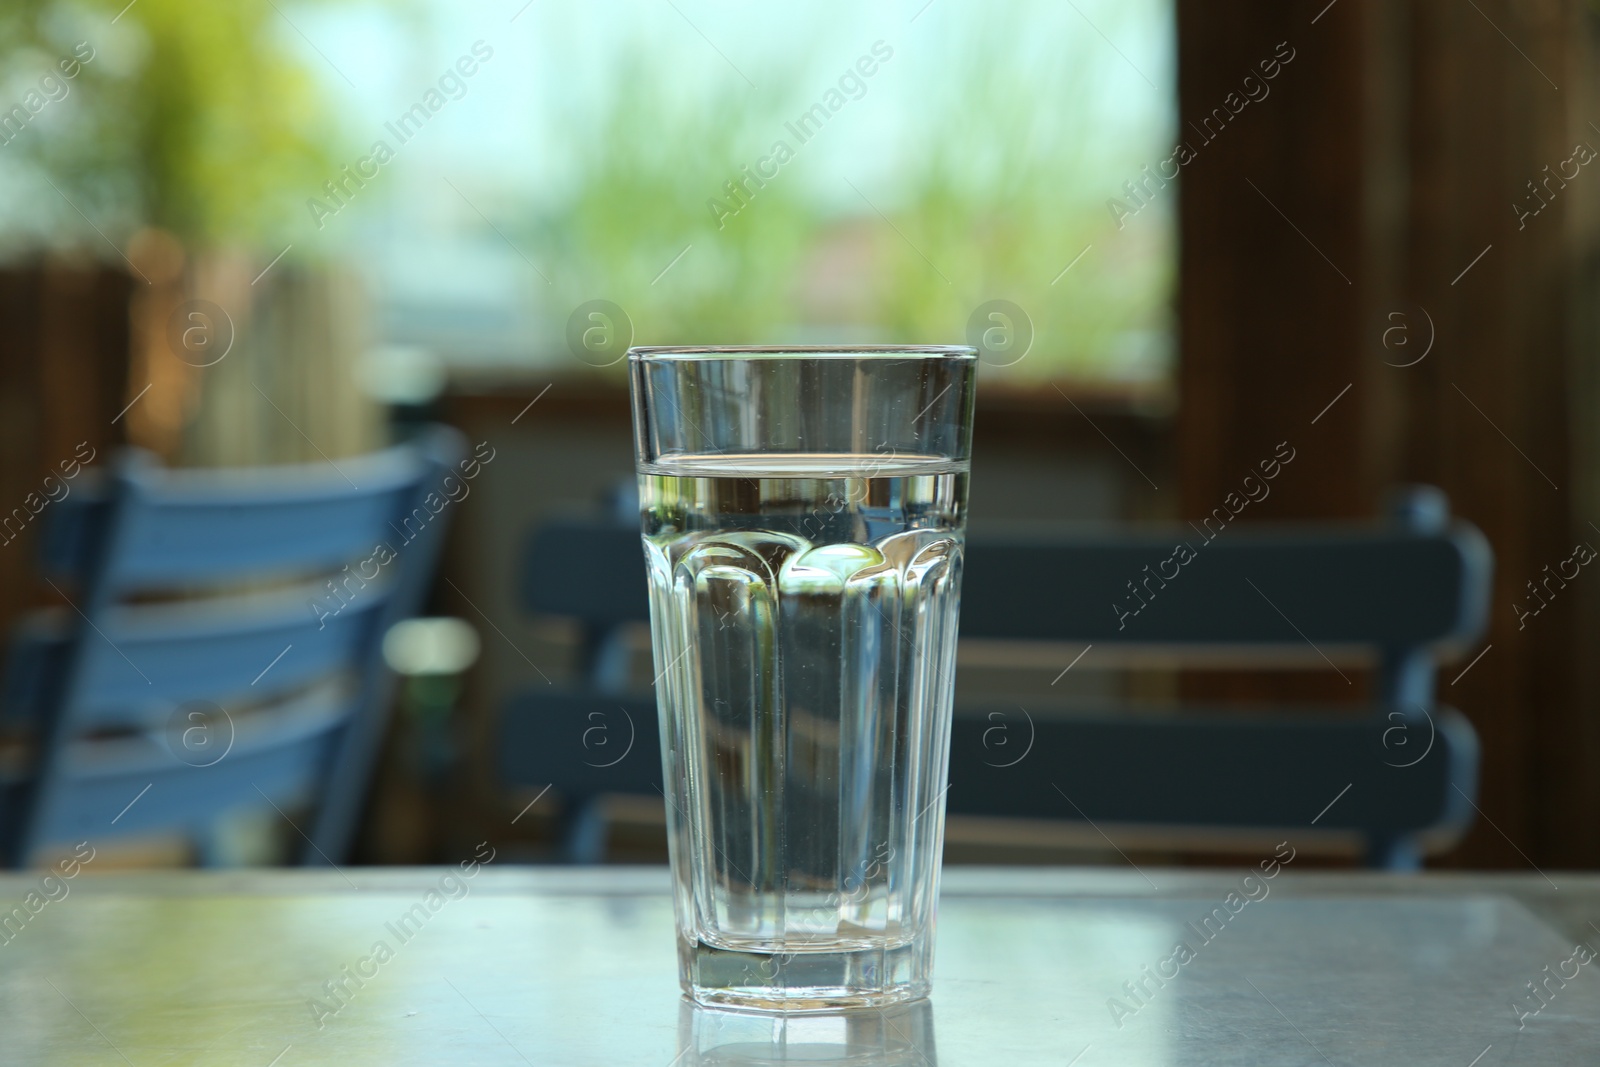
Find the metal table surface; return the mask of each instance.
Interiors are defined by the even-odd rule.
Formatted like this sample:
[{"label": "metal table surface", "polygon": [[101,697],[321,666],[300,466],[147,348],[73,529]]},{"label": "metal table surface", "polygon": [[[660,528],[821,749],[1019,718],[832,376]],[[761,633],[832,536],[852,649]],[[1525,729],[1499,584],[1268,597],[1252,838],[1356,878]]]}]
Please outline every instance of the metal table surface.
[{"label": "metal table surface", "polygon": [[1241,883],[1244,872],[950,869],[945,873],[932,1001],[888,1011],[782,1019],[692,1008],[678,995],[668,883],[664,869],[514,869],[488,864],[470,878],[442,869],[84,874],[46,884],[41,872],[0,876],[0,997],[0,1064],[302,1066],[316,1064],[748,1065],[778,1063],[977,1065],[1403,1065],[1600,1064],[1600,964],[1580,960],[1600,938],[1600,876],[1589,875],[1421,875],[1281,873],[1270,882]]}]

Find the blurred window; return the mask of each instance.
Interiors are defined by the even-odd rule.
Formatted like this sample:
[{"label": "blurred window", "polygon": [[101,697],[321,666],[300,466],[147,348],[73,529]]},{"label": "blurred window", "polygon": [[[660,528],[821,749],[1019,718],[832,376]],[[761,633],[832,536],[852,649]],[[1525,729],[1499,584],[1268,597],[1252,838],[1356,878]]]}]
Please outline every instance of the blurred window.
[{"label": "blurred window", "polygon": [[[115,73],[154,95],[198,69],[205,109],[156,131],[167,197],[146,198],[181,220],[231,192],[205,239],[226,245],[236,232],[252,253],[336,254],[368,276],[382,342],[432,349],[453,364],[485,368],[568,363],[567,318],[583,302],[608,299],[628,312],[636,343],[929,342],[965,338],[970,325],[1028,328],[979,310],[993,300],[1016,305],[1032,326],[1026,358],[994,358],[985,373],[1021,381],[1068,377],[1154,381],[1169,375],[1177,186],[1159,176],[1176,138],[1172,0],[911,0],[883,5],[824,0],[782,5],[699,0],[288,2],[244,0],[228,20],[186,18],[176,0],[146,0],[109,26],[110,10],[29,44],[29,56],[43,64],[78,35],[93,37],[98,56],[72,96],[37,117],[46,126],[80,105],[117,116],[106,82]],[[292,77],[281,92],[251,93],[228,70],[249,67],[235,49],[204,49],[211,23],[217,35],[255,26],[255,50],[289,58],[318,97],[310,116]],[[262,153],[254,169],[220,153],[277,106],[292,129],[314,131],[319,150],[304,167],[281,165],[286,153]],[[116,190],[119,168],[103,158],[105,198],[80,182],[88,156],[58,170],[65,191],[119,241]],[[170,179],[187,136],[204,148],[190,186]],[[81,6],[28,0],[43,24]],[[61,203],[48,204],[54,222],[96,239]],[[55,197],[47,185],[12,183],[40,205]],[[22,67],[4,89],[15,97],[36,72]],[[253,206],[271,225],[229,221]],[[13,211],[0,227],[40,225]]]}]

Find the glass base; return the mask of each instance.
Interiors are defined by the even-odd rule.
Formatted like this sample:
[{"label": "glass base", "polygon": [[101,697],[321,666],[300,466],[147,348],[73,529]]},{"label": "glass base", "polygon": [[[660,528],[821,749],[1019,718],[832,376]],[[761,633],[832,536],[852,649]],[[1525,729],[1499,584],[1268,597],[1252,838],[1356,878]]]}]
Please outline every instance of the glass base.
[{"label": "glass base", "polygon": [[930,987],[925,973],[918,975],[925,960],[914,944],[882,946],[774,951],[731,949],[700,942],[681,945],[685,992],[702,1005],[761,1012],[796,1013],[844,1011],[859,1008],[881,1008],[927,997]]}]

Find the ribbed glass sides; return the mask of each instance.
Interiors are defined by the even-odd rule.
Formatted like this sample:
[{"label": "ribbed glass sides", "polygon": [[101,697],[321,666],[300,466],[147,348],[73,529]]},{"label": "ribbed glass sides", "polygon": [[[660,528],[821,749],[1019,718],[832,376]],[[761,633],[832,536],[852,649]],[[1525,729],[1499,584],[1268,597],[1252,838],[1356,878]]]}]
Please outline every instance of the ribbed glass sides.
[{"label": "ribbed glass sides", "polygon": [[700,1002],[794,1011],[890,1003],[927,994],[941,846],[975,359],[969,349],[633,353],[642,509],[683,984]]}]

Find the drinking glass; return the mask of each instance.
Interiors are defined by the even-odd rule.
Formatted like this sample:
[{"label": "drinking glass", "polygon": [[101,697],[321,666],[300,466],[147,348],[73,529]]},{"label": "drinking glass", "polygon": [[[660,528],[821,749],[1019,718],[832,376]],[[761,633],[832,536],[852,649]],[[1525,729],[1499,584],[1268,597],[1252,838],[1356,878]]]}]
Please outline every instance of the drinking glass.
[{"label": "drinking glass", "polygon": [[842,348],[637,348],[629,356],[682,986],[696,1001],[761,1010],[823,1011],[912,1000],[928,993],[942,840],[959,594],[977,356],[971,347],[867,347]]}]

